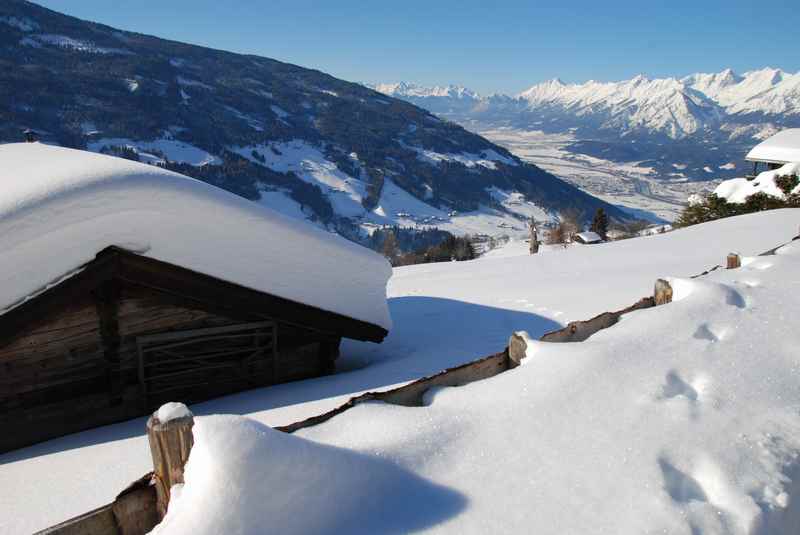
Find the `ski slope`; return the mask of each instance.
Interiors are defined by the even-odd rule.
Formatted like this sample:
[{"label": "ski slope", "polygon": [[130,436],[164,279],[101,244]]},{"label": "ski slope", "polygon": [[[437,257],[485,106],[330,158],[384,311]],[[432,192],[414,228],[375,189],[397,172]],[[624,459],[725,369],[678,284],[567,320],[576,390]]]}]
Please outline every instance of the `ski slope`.
[{"label": "ski slope", "polygon": [[[523,532],[554,533],[787,534],[797,524],[796,489],[800,431],[799,336],[792,324],[798,313],[798,246],[792,245],[769,257],[748,259],[797,235],[800,210],[779,210],[726,219],[664,234],[599,245],[549,248],[532,257],[520,240],[477,261],[397,267],[387,289],[394,328],[383,344],[345,343],[340,374],[242,393],[191,407],[197,417],[199,453],[187,469],[187,482],[171,520],[159,533],[260,533],[265,526],[278,526],[283,533]],[[0,485],[17,489],[0,495],[0,533],[30,532],[110,501],[119,490],[151,468],[143,418],[66,437],[0,456]],[[265,427],[285,424],[335,407],[355,393],[392,386],[501,350],[513,331],[527,331],[532,340],[567,323],[623,307],[649,294],[657,277],[673,277],[675,303],[626,316],[620,324],[580,344],[530,344],[526,366],[468,386],[429,392],[427,407],[411,408],[372,403],[361,405],[323,425],[286,437]],[[699,280],[687,278],[722,262],[730,250],[746,256],[742,270],[717,271]],[[231,507],[240,519],[233,525],[221,506]],[[200,524],[187,519],[187,512],[204,519]],[[218,476],[224,491],[208,483]],[[202,417],[227,413],[249,417]]]}]

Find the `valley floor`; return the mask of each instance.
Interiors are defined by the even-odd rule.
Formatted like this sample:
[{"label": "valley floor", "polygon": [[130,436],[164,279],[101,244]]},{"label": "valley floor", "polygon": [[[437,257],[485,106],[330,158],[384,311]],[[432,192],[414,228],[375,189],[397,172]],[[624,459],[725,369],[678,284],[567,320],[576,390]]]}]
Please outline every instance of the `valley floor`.
[{"label": "valley floor", "polygon": [[[717,272],[696,281],[688,278],[722,262],[731,250],[750,258],[797,236],[800,210],[779,210],[726,219],[664,234],[593,246],[575,245],[530,256],[523,241],[514,241],[476,261],[395,268],[388,290],[395,327],[382,345],[346,343],[337,375],[256,390],[193,406],[202,440],[192,477],[191,459],[183,501],[161,533],[258,532],[266,518],[282,532],[400,533],[417,530],[441,532],[634,533],[708,534],[789,533],[798,520],[796,477],[800,450],[799,334],[792,328],[798,313],[798,246],[785,247],[777,256],[747,259],[742,270]],[[110,501],[120,490],[151,468],[143,418],[58,439],[0,456],[0,533],[23,533],[40,529]],[[221,413],[244,415],[268,426],[282,425],[331,409],[358,392],[387,388],[502,350],[512,332],[524,330],[534,339],[567,323],[624,307],[649,294],[658,277],[674,277],[675,304],[629,315],[618,325],[581,344],[531,344],[526,366],[485,381],[429,393],[427,407],[409,408],[373,403],[362,405],[322,425],[287,436],[237,418],[201,417]],[[225,499],[210,499],[199,472],[221,475]],[[241,523],[233,530],[221,506],[232,506]]]},{"label": "valley floor", "polygon": [[536,165],[599,198],[628,210],[633,214],[651,220],[673,221],[681,211],[690,194],[713,190],[719,181],[699,182],[687,182],[685,178],[665,179],[656,177],[653,169],[633,163],[623,164],[571,152],[567,147],[577,140],[568,134],[546,134],[540,131],[528,131],[509,128],[498,128],[479,131],[481,135],[506,148],[523,160]]}]

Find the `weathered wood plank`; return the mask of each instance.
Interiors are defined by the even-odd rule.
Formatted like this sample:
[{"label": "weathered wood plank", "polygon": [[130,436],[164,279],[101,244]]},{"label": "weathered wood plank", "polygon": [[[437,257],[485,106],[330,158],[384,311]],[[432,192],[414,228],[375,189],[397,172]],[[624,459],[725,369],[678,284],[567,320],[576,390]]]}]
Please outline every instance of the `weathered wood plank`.
[{"label": "weathered wood plank", "polygon": [[193,415],[187,410],[188,414],[168,421],[160,421],[157,412],[151,415],[147,423],[146,429],[152,457],[157,500],[156,508],[159,518],[163,518],[166,514],[170,499],[171,488],[175,485],[184,483],[184,467],[191,451],[194,441],[192,431],[194,424]]}]

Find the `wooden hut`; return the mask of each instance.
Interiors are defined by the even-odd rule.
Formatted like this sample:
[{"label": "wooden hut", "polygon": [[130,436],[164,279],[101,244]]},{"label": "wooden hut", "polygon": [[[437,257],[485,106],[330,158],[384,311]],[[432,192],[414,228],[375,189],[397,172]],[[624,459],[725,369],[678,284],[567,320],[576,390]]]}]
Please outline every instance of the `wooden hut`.
[{"label": "wooden hut", "polygon": [[746,156],[746,160],[753,163],[753,168],[751,173],[747,178],[753,178],[758,175],[760,171],[767,171],[777,169],[788,163],[800,161],[800,128],[791,128],[780,131],[752,148]]},{"label": "wooden hut", "polygon": [[586,231],[575,234],[574,238],[575,242],[582,244],[593,244],[602,243],[603,241],[601,236],[595,232],[591,231]]},{"label": "wooden hut", "polygon": [[[58,280],[33,284],[19,274],[16,279],[0,280],[0,286],[23,280],[40,290],[29,293],[0,312],[0,428],[9,431],[0,435],[0,451],[6,451],[58,436],[146,414],[168,400],[195,402],[242,390],[332,373],[342,337],[379,343],[387,333],[387,320],[378,313],[373,321],[357,318],[361,310],[344,305],[337,311],[324,298],[315,303],[313,293],[294,294],[296,284],[278,294],[264,289],[282,276],[267,252],[253,251],[244,259],[265,258],[264,282],[241,275],[248,273],[231,259],[231,268],[216,272],[184,251],[202,255],[183,240],[181,254],[193,261],[183,266],[169,253],[169,229],[162,238],[152,235],[147,239],[164,241],[161,249],[137,252],[113,244],[103,248],[89,261],[66,270],[58,267]],[[59,262],[57,251],[20,245],[9,250],[0,269],[30,270],[31,277],[38,277],[35,262]],[[375,254],[339,250],[343,260],[351,260],[350,268],[381,269],[372,291],[372,304],[385,307],[385,283],[389,269]],[[338,237],[305,229],[300,237],[287,234],[286,239],[308,239],[308,247],[325,247],[333,239],[335,248],[346,249],[350,244],[336,244]],[[29,157],[55,156],[55,165],[66,149],[20,144]],[[265,225],[275,233],[288,232],[293,223],[268,213]],[[344,292],[356,292],[332,265],[328,284],[339,284]],[[103,218],[96,226],[86,226],[89,242],[96,227],[99,235],[107,233]],[[48,238],[52,248],[82,246]],[[196,182],[189,189],[200,188],[199,196],[207,196],[209,186]],[[90,155],[89,166],[99,157],[107,167],[110,157]],[[25,233],[14,211],[7,218]],[[112,167],[134,165],[134,174],[144,165],[112,162]],[[222,192],[224,201],[249,203]],[[68,215],[77,219],[94,215],[89,207],[83,215]],[[259,222],[248,212],[248,221],[258,229]],[[343,296],[344,300],[358,301],[359,295]],[[158,259],[159,250],[174,261]],[[52,201],[42,206],[59,212]],[[235,211],[225,216],[235,223]],[[195,264],[205,267],[205,273],[193,268]],[[3,287],[0,298],[8,294],[9,287]],[[194,197],[190,194],[185,199],[190,206]],[[147,226],[135,233],[148,234]],[[320,277],[310,265],[311,276]]]}]

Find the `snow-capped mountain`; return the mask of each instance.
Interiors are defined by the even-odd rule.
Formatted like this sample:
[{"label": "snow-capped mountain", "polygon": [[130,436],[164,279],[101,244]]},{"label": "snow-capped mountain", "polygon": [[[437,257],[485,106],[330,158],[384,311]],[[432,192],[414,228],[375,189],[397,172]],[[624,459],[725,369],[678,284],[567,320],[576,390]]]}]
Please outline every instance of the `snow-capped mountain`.
[{"label": "snow-capped mountain", "polygon": [[469,115],[453,119],[500,120],[514,121],[513,114],[552,114],[557,112],[577,118],[581,124],[626,134],[639,130],[663,134],[673,139],[682,139],[704,129],[738,122],[737,115],[758,114],[772,119],[779,124],[783,120],[800,117],[800,73],[788,73],[772,67],[737,75],[730,68],[718,73],[695,73],[682,78],[648,78],[643,75],[619,82],[600,82],[592,80],[578,84],[567,84],[556,78],[535,85],[516,95],[497,94],[485,96],[462,86],[452,85],[428,88],[404,82],[389,84],[374,84],[370,86],[381,93],[413,101],[430,109],[452,108]]},{"label": "snow-capped mountain", "polygon": [[459,99],[470,99],[477,100],[481,98],[479,94],[465,87],[456,85],[439,86],[427,87],[400,81],[399,83],[377,84],[364,84],[378,92],[397,97],[445,97]]},{"label": "snow-capped mountain", "polygon": [[479,133],[506,147],[519,156],[606,200],[668,219],[674,218],[689,194],[712,189],[717,180],[743,176],[752,167],[743,158],[752,146],[782,128],[800,126],[800,73],[792,74],[771,67],[740,74],[728,69],[718,73],[698,73],[679,78],[648,78],[642,75],[619,82],[568,83],[555,79],[539,83],[516,95],[480,95],[467,89],[457,91],[439,91],[406,84],[382,84],[377,89],[406,100]]},{"label": "snow-capped mountain", "polygon": [[783,114],[800,117],[800,73],[789,73],[773,68],[765,68],[738,76],[730,69],[714,74],[696,74],[685,77],[681,82],[694,89],[703,93],[724,108],[727,114],[732,115],[753,113],[762,115]]},{"label": "snow-capped mountain", "polygon": [[724,113],[717,105],[703,94],[672,78],[652,80],[640,75],[630,80],[607,83],[592,81],[581,84],[565,84],[556,79],[536,85],[516,96],[528,111],[546,108],[568,112],[591,121],[595,121],[600,128],[618,130],[627,133],[641,129],[665,134],[671,138],[680,138],[694,133],[705,126],[716,123]]}]

